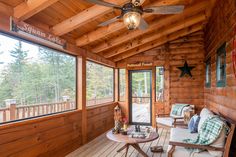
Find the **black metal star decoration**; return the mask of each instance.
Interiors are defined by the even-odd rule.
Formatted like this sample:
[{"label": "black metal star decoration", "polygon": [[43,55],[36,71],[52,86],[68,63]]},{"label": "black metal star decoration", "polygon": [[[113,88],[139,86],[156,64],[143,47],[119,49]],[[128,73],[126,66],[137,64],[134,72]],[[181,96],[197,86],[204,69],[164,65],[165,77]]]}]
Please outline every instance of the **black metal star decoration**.
[{"label": "black metal star decoration", "polygon": [[176,67],[182,71],[180,77],[182,77],[186,75],[190,75],[188,76],[192,77],[191,70],[196,67],[190,66],[189,67],[186,60],[183,67]]}]

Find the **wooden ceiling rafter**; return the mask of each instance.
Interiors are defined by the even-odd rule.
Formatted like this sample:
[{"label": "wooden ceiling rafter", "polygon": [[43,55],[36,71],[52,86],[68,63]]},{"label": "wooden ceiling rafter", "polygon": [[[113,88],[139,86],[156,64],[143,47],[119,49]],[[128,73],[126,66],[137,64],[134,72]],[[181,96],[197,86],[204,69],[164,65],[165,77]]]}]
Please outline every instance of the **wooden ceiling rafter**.
[{"label": "wooden ceiling rafter", "polygon": [[13,12],[14,17],[22,21],[23,21],[29,18],[38,13],[44,9],[55,3],[60,0],[28,0],[24,2],[23,2],[15,7],[14,8],[14,14]]},{"label": "wooden ceiling rafter", "polygon": [[134,39],[130,42],[126,43],[123,45],[116,48],[113,48],[112,51],[108,51],[104,53],[103,53],[102,57],[103,56],[106,58],[110,58],[123,53],[130,50],[140,46],[147,43],[151,42],[169,34],[173,33],[177,31],[185,28],[195,24],[203,21],[206,20],[206,17],[204,13],[200,14],[198,14],[192,17],[187,18],[167,27],[165,27],[161,29],[141,37]]},{"label": "wooden ceiling rafter", "polygon": [[12,7],[5,4],[1,2],[0,3],[0,13],[3,13],[4,15],[11,16],[13,15],[13,8]]},{"label": "wooden ceiling rafter", "polygon": [[[85,34],[77,39],[76,40],[76,45],[80,47],[83,46],[87,45],[107,36],[115,32],[119,31],[123,29],[126,29],[125,25],[121,22],[118,21],[118,22],[113,23],[105,27],[100,27],[93,31]],[[157,0],[159,1],[150,4],[147,6],[154,6],[167,5],[171,5],[178,4],[182,2],[182,0],[176,0],[168,1],[168,3],[166,3],[166,0]],[[153,16],[152,14],[144,14],[143,17],[144,19]]]},{"label": "wooden ceiling rafter", "polygon": [[135,55],[146,51],[164,44],[168,42],[172,41],[181,37],[183,37],[194,32],[196,32],[203,29],[203,24],[201,21],[200,23],[190,26],[178,31],[171,34],[169,34],[151,42],[145,44],[141,46],[121,54],[110,59],[113,60],[115,62],[117,62],[124,59]]},{"label": "wooden ceiling rafter", "polygon": [[[162,27],[170,24],[174,22],[174,21],[178,21],[179,19],[183,19],[183,18],[205,10],[209,3],[206,1],[202,1],[198,3],[186,8],[182,14],[171,15],[167,17],[164,17],[160,19],[158,19],[149,24],[149,28],[145,31],[136,30],[134,31],[130,31],[124,34],[122,34],[116,37],[111,39],[108,41],[104,41],[97,45],[93,48],[91,50],[92,52],[97,53],[107,50],[122,43],[126,42],[130,40],[140,36],[146,33],[148,33],[152,31],[154,31]],[[128,36],[129,38],[126,37]]]},{"label": "wooden ceiling rafter", "polygon": [[[112,11],[113,9],[109,7],[106,7],[98,5],[94,5],[70,18],[65,20],[60,23],[59,23],[51,28],[53,33],[56,35],[61,36],[72,31],[77,28],[81,26],[86,24],[92,20],[93,20],[106,14]],[[118,0],[111,0],[108,2],[120,5],[126,2],[128,1],[126,0],[119,0],[119,2],[116,1]]]}]

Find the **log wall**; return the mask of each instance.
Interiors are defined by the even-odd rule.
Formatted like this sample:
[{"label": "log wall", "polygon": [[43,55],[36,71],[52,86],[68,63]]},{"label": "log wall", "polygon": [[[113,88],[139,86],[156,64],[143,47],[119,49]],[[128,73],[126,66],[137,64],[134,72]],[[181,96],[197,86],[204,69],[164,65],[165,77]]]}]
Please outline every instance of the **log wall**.
[{"label": "log wall", "polygon": [[[236,38],[236,0],[219,0],[214,10],[213,11],[212,16],[206,28],[205,46],[206,48],[206,59],[211,58],[211,88],[205,88],[205,95],[204,93],[205,98],[204,98],[206,106],[212,110],[232,119],[236,122],[236,79],[234,75],[232,61],[232,51],[233,47],[232,44],[234,38]],[[217,50],[225,41],[226,43],[226,87],[220,88],[216,86],[216,54]],[[231,157],[236,156],[236,148],[235,144],[231,144]],[[234,137],[232,143],[236,143],[236,133],[234,133]]]},{"label": "log wall", "polygon": [[[52,156],[61,157],[76,149],[82,145],[82,125],[81,121],[82,115],[81,111],[73,111],[65,113],[54,115],[49,116],[16,123],[8,124],[0,126],[0,151],[1,157],[9,156],[26,157],[36,157],[34,156],[50,157]],[[88,142],[113,127],[113,110],[116,103],[108,104],[87,109],[88,131]]]},{"label": "log wall", "polygon": [[[205,88],[205,104],[210,108],[216,112],[223,114],[236,121],[236,113],[235,115],[236,109],[236,79],[233,74],[232,58],[231,54],[232,50],[232,42],[236,32],[234,32],[236,28],[236,0],[220,0],[213,11],[212,17],[209,22],[206,29],[205,45],[206,47],[206,59],[211,58],[211,88]],[[225,41],[226,43],[226,87],[220,88],[216,86],[216,54],[217,50]]]},{"label": "log wall", "polygon": [[[170,114],[171,105],[175,103],[187,103],[195,105],[198,113],[204,106],[204,82],[205,70],[204,61],[205,57],[204,42],[204,35],[202,31],[196,32],[187,36],[182,37],[163,46],[147,51],[139,55],[132,57],[120,62],[116,65],[121,68],[125,68],[128,63],[134,63],[138,61],[145,62],[150,62],[154,65],[151,67],[140,67],[128,68],[129,70],[142,69],[152,69],[157,66],[164,66],[165,70],[164,76],[165,81],[164,102],[158,102],[154,99],[152,100],[154,105],[155,111],[154,115],[157,113],[166,114]],[[189,66],[193,66],[195,67],[191,72],[193,76],[192,78],[187,76],[180,78],[181,71],[177,68],[184,65],[185,59]],[[128,114],[128,103],[121,102],[120,104],[125,113],[126,117]],[[155,91],[155,84],[153,83],[153,88]],[[125,93],[129,93],[127,88]],[[151,78],[155,80],[155,77]],[[153,96],[154,97],[155,92],[154,91]],[[125,78],[128,79],[128,77]]]}]

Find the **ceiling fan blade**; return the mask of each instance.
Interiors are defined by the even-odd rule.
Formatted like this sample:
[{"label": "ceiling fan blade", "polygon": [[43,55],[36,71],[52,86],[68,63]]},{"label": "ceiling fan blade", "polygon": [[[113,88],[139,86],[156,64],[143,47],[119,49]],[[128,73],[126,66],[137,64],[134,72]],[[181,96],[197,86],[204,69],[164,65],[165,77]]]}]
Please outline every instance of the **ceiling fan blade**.
[{"label": "ceiling fan blade", "polygon": [[152,7],[144,8],[144,12],[148,13],[159,14],[177,14],[183,12],[184,8],[184,5],[173,5],[171,6],[156,6]]},{"label": "ceiling fan blade", "polygon": [[148,27],[148,25],[146,21],[142,18],[140,20],[140,25],[137,27],[141,30],[146,30]]},{"label": "ceiling fan blade", "polygon": [[122,16],[118,16],[114,18],[113,18],[98,25],[99,26],[106,26],[110,24],[119,20]]},{"label": "ceiling fan blade", "polygon": [[122,7],[115,4],[114,4],[107,2],[106,2],[102,0],[85,0],[91,3],[93,3],[99,5],[105,6],[108,7],[112,7],[117,9],[121,9]]}]

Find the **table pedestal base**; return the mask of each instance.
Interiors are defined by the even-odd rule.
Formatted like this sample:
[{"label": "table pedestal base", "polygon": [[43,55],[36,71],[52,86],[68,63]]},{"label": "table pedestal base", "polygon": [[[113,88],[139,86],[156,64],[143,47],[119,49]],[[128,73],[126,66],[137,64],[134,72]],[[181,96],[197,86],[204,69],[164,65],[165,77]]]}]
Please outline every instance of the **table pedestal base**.
[{"label": "table pedestal base", "polygon": [[145,157],[148,157],[148,155],[141,149],[137,143],[135,144],[126,144],[118,150],[117,151],[117,152],[121,152],[122,150],[126,149],[125,156],[126,157],[127,157],[127,153],[128,153],[129,146],[133,146],[139,153]]}]

